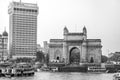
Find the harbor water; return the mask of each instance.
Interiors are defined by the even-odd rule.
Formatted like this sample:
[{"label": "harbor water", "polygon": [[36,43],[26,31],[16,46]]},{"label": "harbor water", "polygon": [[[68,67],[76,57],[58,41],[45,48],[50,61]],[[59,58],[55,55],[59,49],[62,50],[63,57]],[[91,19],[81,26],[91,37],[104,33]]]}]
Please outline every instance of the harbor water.
[{"label": "harbor water", "polygon": [[36,72],[34,76],[26,77],[14,77],[8,78],[4,77],[0,77],[0,80],[113,80],[113,75],[115,74],[111,73],[107,73],[99,74],[91,73],[87,73],[73,72]]}]

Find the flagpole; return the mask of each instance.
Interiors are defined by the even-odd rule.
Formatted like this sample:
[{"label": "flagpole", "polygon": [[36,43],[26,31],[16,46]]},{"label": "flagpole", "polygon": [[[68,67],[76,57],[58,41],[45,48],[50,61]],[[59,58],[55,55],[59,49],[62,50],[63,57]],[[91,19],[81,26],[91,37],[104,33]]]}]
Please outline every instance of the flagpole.
[{"label": "flagpole", "polygon": [[20,4],[21,2],[21,0],[20,0]]}]

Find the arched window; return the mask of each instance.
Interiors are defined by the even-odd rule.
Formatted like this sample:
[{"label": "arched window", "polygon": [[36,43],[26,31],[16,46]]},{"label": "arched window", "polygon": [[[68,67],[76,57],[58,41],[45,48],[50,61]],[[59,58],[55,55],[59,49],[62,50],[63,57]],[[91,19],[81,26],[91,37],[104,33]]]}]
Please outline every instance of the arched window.
[{"label": "arched window", "polygon": [[62,57],[61,52],[59,49],[57,49],[54,54],[54,59],[59,60],[61,60],[61,55]]},{"label": "arched window", "polygon": [[59,56],[58,55],[56,59],[59,60]]},{"label": "arched window", "polygon": [[94,63],[94,61],[93,57],[91,57],[90,62],[90,63]]}]

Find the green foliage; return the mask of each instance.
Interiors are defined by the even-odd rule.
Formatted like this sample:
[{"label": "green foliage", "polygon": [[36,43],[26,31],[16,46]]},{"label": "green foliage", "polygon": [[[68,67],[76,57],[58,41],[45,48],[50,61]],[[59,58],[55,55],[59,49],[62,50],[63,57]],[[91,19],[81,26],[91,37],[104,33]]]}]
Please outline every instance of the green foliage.
[{"label": "green foliage", "polygon": [[45,58],[45,61],[47,65],[49,62],[49,54],[47,54]]},{"label": "green foliage", "polygon": [[43,52],[41,51],[40,51],[36,53],[36,61],[43,62],[45,61],[45,57]]},{"label": "green foliage", "polygon": [[108,58],[107,56],[103,55],[101,57],[101,61],[102,63],[107,62]]}]

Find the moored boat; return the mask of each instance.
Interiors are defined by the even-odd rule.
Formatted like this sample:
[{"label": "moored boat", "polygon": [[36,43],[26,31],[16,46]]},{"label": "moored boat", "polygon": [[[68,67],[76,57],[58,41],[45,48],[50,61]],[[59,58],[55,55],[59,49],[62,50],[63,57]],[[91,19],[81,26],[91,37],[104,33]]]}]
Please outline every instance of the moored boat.
[{"label": "moored boat", "polygon": [[113,80],[120,80],[120,73],[116,73],[115,75],[114,73]]},{"label": "moored boat", "polygon": [[54,72],[58,72],[58,67],[51,67],[51,71]]},{"label": "moored boat", "polygon": [[102,73],[106,72],[106,68],[98,67],[94,66],[90,66],[90,68],[89,66],[87,72],[94,73]]},{"label": "moored boat", "polygon": [[13,75],[16,76],[29,76],[34,75],[35,72],[33,67],[29,64],[25,63],[20,63],[16,65],[13,69]]},{"label": "moored boat", "polygon": [[7,70],[10,68],[11,64],[11,63],[0,63],[0,76],[3,77],[3,76],[6,77],[4,76],[10,72],[10,70]]},{"label": "moored boat", "polygon": [[113,80],[120,80],[120,71],[119,71],[113,75]]},{"label": "moored boat", "polygon": [[30,76],[34,75],[34,71],[35,72],[33,67],[29,64],[25,63],[18,63],[14,65],[9,65],[1,64],[0,66],[3,66],[1,67],[0,68],[0,76],[3,77],[1,76],[5,77],[9,77],[20,76]]},{"label": "moored boat", "polygon": [[49,71],[51,70],[47,67],[43,67],[39,69],[42,71]]}]

